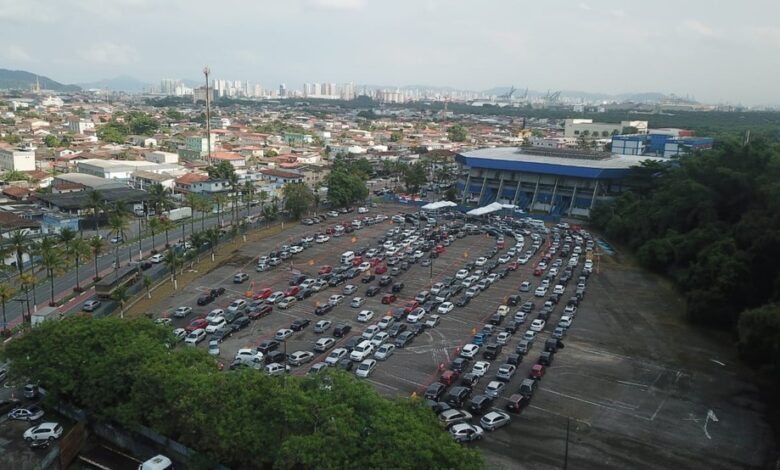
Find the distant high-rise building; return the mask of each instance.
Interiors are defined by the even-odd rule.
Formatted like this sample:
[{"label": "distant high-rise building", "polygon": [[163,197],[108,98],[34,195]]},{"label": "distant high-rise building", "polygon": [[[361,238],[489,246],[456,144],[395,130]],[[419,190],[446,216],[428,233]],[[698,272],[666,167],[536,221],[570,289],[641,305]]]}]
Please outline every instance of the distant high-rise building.
[{"label": "distant high-rise building", "polygon": [[341,100],[351,100],[355,98],[355,89],[354,84],[350,82],[351,83],[346,83],[342,85],[340,95]]},{"label": "distant high-rise building", "polygon": [[279,97],[281,97],[283,98],[287,96],[287,93],[286,84],[282,83],[279,87]]}]

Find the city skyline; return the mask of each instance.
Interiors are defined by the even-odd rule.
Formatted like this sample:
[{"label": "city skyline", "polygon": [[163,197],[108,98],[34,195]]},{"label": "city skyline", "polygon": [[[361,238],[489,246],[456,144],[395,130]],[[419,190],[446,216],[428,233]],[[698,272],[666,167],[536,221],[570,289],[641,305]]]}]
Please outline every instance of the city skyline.
[{"label": "city skyline", "polygon": [[[780,13],[780,4],[766,0],[708,8],[710,4],[699,0],[682,3],[656,2],[653,9],[643,9],[612,0],[568,1],[553,5],[528,4],[497,0],[476,6],[470,2],[401,1],[390,4],[360,0],[295,0],[288,2],[230,2],[215,7],[206,2],[173,0],[160,5],[149,0],[118,0],[106,6],[91,0],[67,0],[63,2],[0,0],[0,18],[6,25],[6,46],[0,54],[4,67],[33,71],[65,83],[83,83],[125,74],[148,83],[157,83],[161,77],[198,77],[199,68],[208,63],[219,76],[252,81],[269,88],[285,82],[291,87],[315,80],[329,83],[382,84],[399,87],[412,83],[479,91],[502,85],[541,90],[574,90],[612,94],[647,92],[695,96],[699,101],[713,103],[780,104],[780,98],[772,80],[779,70],[780,29],[771,23]],[[27,34],[31,25],[36,28],[36,35]]]}]

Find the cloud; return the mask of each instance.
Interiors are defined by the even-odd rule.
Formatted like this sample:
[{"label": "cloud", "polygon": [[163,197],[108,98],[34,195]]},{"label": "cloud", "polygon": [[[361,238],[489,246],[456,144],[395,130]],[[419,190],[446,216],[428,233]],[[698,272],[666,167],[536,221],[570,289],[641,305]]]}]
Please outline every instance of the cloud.
[{"label": "cloud", "polygon": [[92,45],[79,53],[82,59],[93,64],[108,65],[128,65],[138,61],[138,54],[136,50],[129,46],[116,44],[109,42],[105,42]]},{"label": "cloud", "polygon": [[625,18],[626,16],[626,14],[624,10],[622,9],[615,9],[610,12],[612,16],[616,17],[617,18]]},{"label": "cloud", "polygon": [[53,10],[52,6],[40,0],[26,0],[22,1],[16,0],[0,0],[0,20],[9,22],[26,24],[33,23],[50,23],[54,22],[57,16]]},{"label": "cloud", "polygon": [[365,6],[365,0],[311,0],[311,3],[315,6],[325,9],[342,10],[362,10]]},{"label": "cloud", "polygon": [[681,25],[680,30],[687,32],[691,32],[703,36],[714,36],[715,34],[713,29],[707,25],[697,20],[688,19],[684,21]]},{"label": "cloud", "polygon": [[577,7],[583,10],[589,11],[592,9],[590,5],[584,2],[580,2]]},{"label": "cloud", "polygon": [[768,46],[775,49],[780,50],[780,29],[776,28],[755,28],[753,32],[754,39],[761,45]]},{"label": "cloud", "polygon": [[26,49],[21,46],[15,44],[11,44],[3,47],[0,53],[0,57],[7,61],[15,63],[24,62],[34,62],[33,57],[28,53]]}]

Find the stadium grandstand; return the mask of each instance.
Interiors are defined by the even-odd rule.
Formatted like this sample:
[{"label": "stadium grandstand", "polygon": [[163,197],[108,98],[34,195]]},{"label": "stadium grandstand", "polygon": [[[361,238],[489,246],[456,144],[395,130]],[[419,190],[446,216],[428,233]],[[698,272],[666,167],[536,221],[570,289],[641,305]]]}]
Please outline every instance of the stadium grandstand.
[{"label": "stadium grandstand", "polygon": [[460,152],[455,158],[461,170],[456,188],[462,191],[461,203],[475,203],[480,206],[494,202],[516,205],[520,209],[547,213],[558,216],[589,216],[590,210],[599,199],[612,197],[626,189],[624,180],[631,172],[630,168],[645,160],[666,161],[661,158],[638,155],[618,155],[610,153],[565,149],[523,147],[499,147]]}]

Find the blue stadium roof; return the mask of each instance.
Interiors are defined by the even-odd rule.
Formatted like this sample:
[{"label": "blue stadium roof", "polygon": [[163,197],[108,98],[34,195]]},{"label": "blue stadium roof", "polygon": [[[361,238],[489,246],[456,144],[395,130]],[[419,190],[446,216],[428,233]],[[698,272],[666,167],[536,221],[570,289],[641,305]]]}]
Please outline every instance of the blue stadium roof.
[{"label": "blue stadium roof", "polygon": [[482,149],[466,152],[462,152],[456,155],[456,160],[473,168],[477,168],[543,174],[591,179],[617,179],[627,176],[631,167],[639,165],[642,160],[665,160],[660,158],[643,156],[600,154],[594,153],[587,158],[588,153],[551,149],[541,149],[513,147],[499,147]]}]

